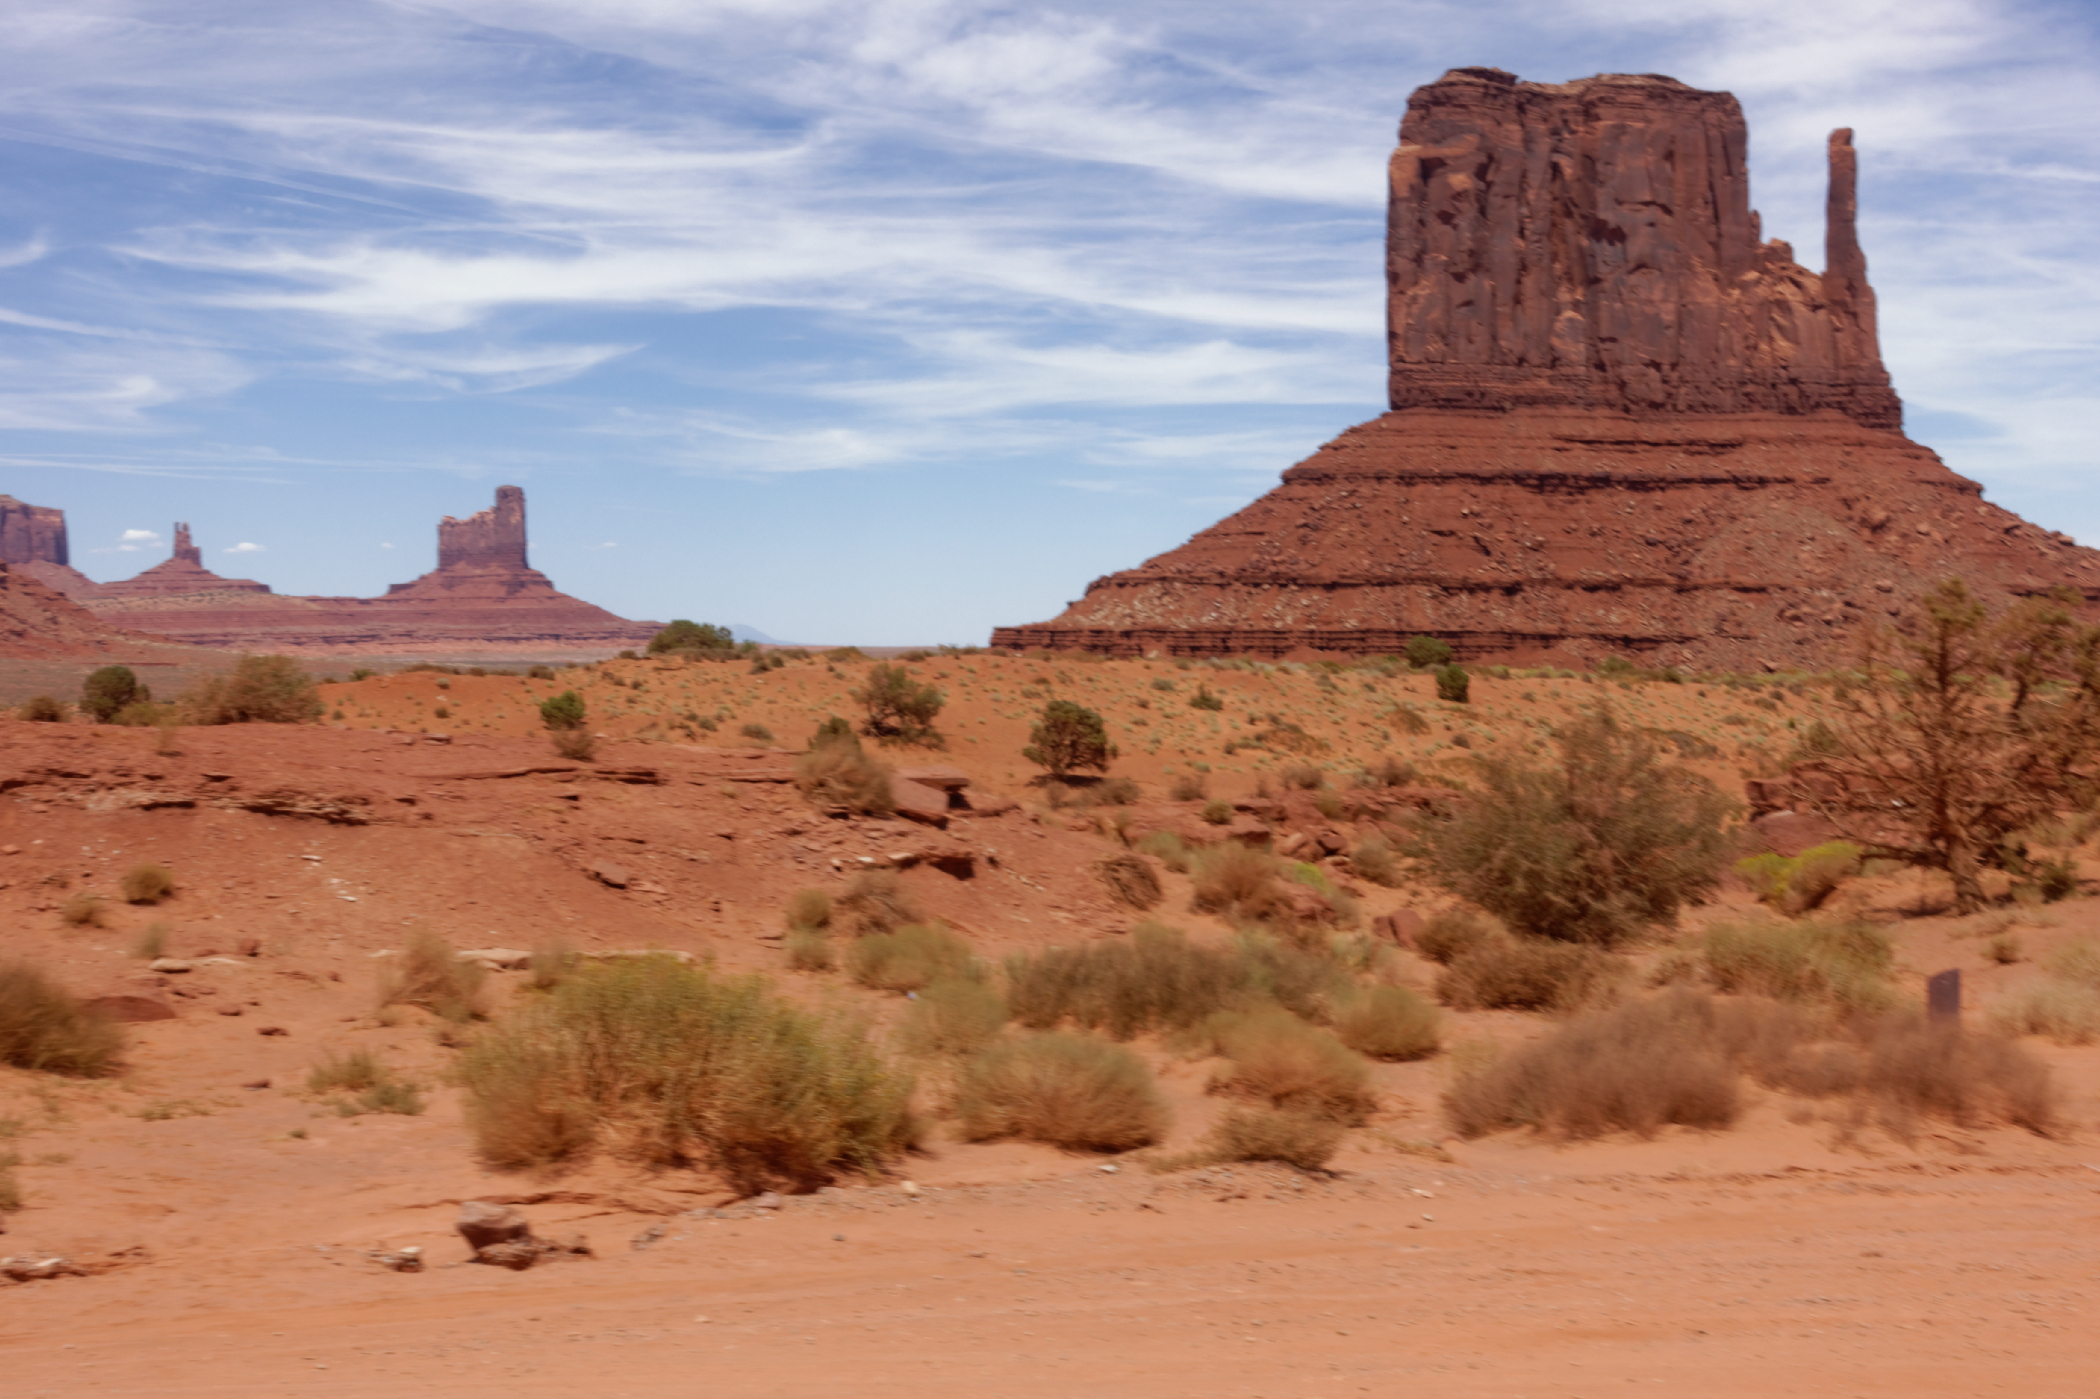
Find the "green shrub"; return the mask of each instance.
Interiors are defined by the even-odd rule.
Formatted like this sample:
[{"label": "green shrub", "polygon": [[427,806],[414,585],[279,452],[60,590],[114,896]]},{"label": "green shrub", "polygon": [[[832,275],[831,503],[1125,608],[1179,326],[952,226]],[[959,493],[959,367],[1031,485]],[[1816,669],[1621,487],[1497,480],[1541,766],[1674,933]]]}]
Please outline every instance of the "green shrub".
[{"label": "green shrub", "polygon": [[1434,1054],[1440,1046],[1441,1019],[1434,1006],[1416,992],[1400,986],[1382,985],[1370,987],[1344,999],[1334,1014],[1335,1035],[1348,1047],[1371,1058],[1394,1061],[1417,1060]]},{"label": "green shrub", "polygon": [[1436,994],[1444,1003],[1458,1010],[1510,1009],[1523,1011],[1566,1010],[1583,1005],[1606,991],[1614,980],[1615,964],[1610,955],[1588,946],[1529,937],[1500,936],[1456,956],[1437,977]]},{"label": "green shrub", "polygon": [[417,1087],[399,1078],[369,1049],[354,1049],[343,1054],[332,1054],[315,1064],[308,1074],[307,1089],[313,1094],[343,1093],[335,1102],[336,1111],[344,1117],[367,1113],[422,1114],[426,1105]]},{"label": "green shrub", "polygon": [[1078,769],[1091,768],[1104,773],[1118,751],[1109,740],[1103,719],[1097,712],[1067,700],[1053,700],[1045,705],[1040,718],[1032,727],[1030,744],[1022,750],[1022,757],[1046,770],[1051,776],[1060,778]]},{"label": "green shrub", "polygon": [[582,729],[587,719],[587,704],[579,693],[571,689],[542,700],[538,707],[543,724],[547,729],[556,733],[576,731]]},{"label": "green shrub", "polygon": [[[126,705],[111,716],[109,722],[120,726],[137,727],[155,727],[171,723],[175,717],[173,707],[154,703],[150,699],[136,701]],[[337,710],[335,718],[341,719],[341,711]]]},{"label": "green shrub", "polygon": [[1207,802],[1200,813],[1202,820],[1209,825],[1228,825],[1234,820],[1235,810],[1231,803],[1223,800],[1214,799]]},{"label": "green shrub", "polygon": [[740,732],[743,737],[759,742],[771,744],[774,740],[774,733],[763,724],[747,723],[741,726]]},{"label": "green shrub", "polygon": [[1659,761],[1653,741],[1602,708],[1569,725],[1556,736],[1562,761],[1548,770],[1487,756],[1473,760],[1481,784],[1462,801],[1418,819],[1416,852],[1447,889],[1499,917],[1514,930],[1570,941],[1612,945],[1674,917],[1682,904],[1713,889],[1727,851],[1721,823],[1733,805],[1703,776]]},{"label": "green shrub", "polygon": [[892,933],[876,933],[860,937],[848,948],[847,970],[855,982],[874,989],[904,992],[917,991],[944,977],[966,977],[974,971],[975,961],[970,945],[944,925],[937,922],[904,925]]},{"label": "green shrub", "polygon": [[165,866],[151,861],[132,866],[122,878],[120,888],[124,901],[133,904],[156,904],[172,896],[175,890],[173,873]]},{"label": "green shrub", "polygon": [[1276,1108],[1325,1116],[1350,1125],[1360,1125],[1375,1107],[1366,1062],[1328,1031],[1308,1024],[1279,1006],[1259,1006],[1246,1011],[1218,1016],[1205,1028],[1218,1051],[1232,1061],[1229,1069],[1213,1080],[1211,1091],[1254,1099]]},{"label": "green shrub", "polygon": [[1470,679],[1468,672],[1462,667],[1452,663],[1436,670],[1436,684],[1439,701],[1462,704],[1469,702]]},{"label": "green shrub", "polygon": [[1139,911],[1149,910],[1160,902],[1163,895],[1159,878],[1148,861],[1138,855],[1126,852],[1111,855],[1094,863],[1094,871],[1102,884],[1117,901]]},{"label": "green shrub", "polygon": [[241,655],[230,673],[205,679],[184,698],[193,723],[219,725],[248,722],[301,723],[316,721],[326,708],[316,692],[315,681],[292,658],[281,655]]},{"label": "green shrub", "polygon": [[1315,765],[1299,763],[1285,765],[1277,774],[1279,782],[1286,790],[1317,791],[1327,785],[1326,773]]},{"label": "green shrub", "polygon": [[976,1054],[996,1039],[1007,1018],[1006,1004],[996,992],[979,980],[963,977],[944,977],[933,982],[914,999],[900,1029],[901,1041],[906,1052],[925,1058],[961,1058]]},{"label": "green shrub", "polygon": [[449,1021],[462,1022],[484,1016],[484,985],[487,973],[482,963],[461,959],[451,944],[428,932],[415,934],[400,955],[389,960],[382,969],[378,1006],[405,1005],[422,1007]]},{"label": "green shrub", "polygon": [[1426,670],[1440,668],[1451,663],[1455,654],[1452,647],[1441,639],[1420,635],[1408,639],[1403,648],[1403,655],[1411,667],[1417,670]]},{"label": "green shrub", "polygon": [[731,629],[710,624],[699,624],[687,619],[674,619],[653,637],[647,647],[648,654],[689,653],[698,656],[729,655],[737,649]]},{"label": "green shrub", "polygon": [[123,1045],[122,1033],[110,1020],[87,1009],[43,973],[25,962],[0,964],[0,1063],[27,1070],[78,1077],[99,1077],[115,1072]]},{"label": "green shrub", "polygon": [[1322,1171],[1342,1141],[1346,1128],[1333,1118],[1315,1113],[1251,1106],[1229,1108],[1195,1153],[1196,1162],[1275,1162],[1306,1171]]},{"label": "green shrub", "polygon": [[930,684],[917,683],[906,666],[878,663],[870,668],[865,686],[851,690],[852,697],[866,710],[865,733],[917,742],[934,737],[933,722],[944,704],[944,696]]},{"label": "green shrub", "polygon": [[1862,848],[1847,841],[1832,841],[1813,847],[1793,859],[1769,852],[1739,860],[1734,869],[1763,901],[1793,916],[1816,908],[1846,878],[1860,871]]},{"label": "green shrub", "polygon": [[1070,1149],[1121,1151],[1152,1144],[1163,1135],[1170,1115],[1145,1064],[1126,1048],[1093,1037],[1061,1033],[1036,1033],[992,1045],[965,1065],[957,1089],[957,1110],[965,1136],[973,1141],[1012,1136]]},{"label": "green shrub", "polygon": [[79,709],[97,723],[109,723],[119,712],[140,701],[150,701],[150,690],[140,685],[135,672],[123,664],[98,668],[84,680]]},{"label": "green shrub", "polygon": [[66,717],[65,708],[59,701],[49,695],[38,695],[19,705],[16,716],[23,721],[36,722],[63,722]]},{"label": "green shrub", "polygon": [[907,1106],[912,1085],[874,1055],[862,1026],[834,1016],[816,1016],[782,1000],[759,978],[726,978],[664,958],[638,958],[587,967],[479,1038],[459,1060],[469,1126],[486,1161],[505,1168],[531,1167],[575,1157],[604,1142],[630,1158],[661,1166],[696,1162],[715,1170],[739,1191],[816,1188],[847,1172],[879,1171],[912,1143],[916,1130]]},{"label": "green shrub", "polygon": [[1893,1004],[1896,996],[1889,980],[1894,951],[1886,933],[1864,923],[1772,922],[1715,925],[1708,930],[1701,952],[1713,984],[1722,991],[1764,996],[1777,1000],[1824,1001],[1855,1010],[1883,1009]]},{"label": "green shrub", "polygon": [[148,961],[157,960],[167,955],[168,937],[170,929],[166,922],[155,921],[140,933],[134,941],[131,954],[139,960]]},{"label": "green shrub", "polygon": [[1200,911],[1216,913],[1234,921],[1258,921],[1277,913],[1281,900],[1277,884],[1277,863],[1273,856],[1236,841],[1227,841],[1196,856],[1193,866],[1193,906]]},{"label": "green shrub", "polygon": [[1187,701],[1190,707],[1201,711],[1218,712],[1224,709],[1224,699],[1208,690],[1207,686],[1199,686],[1199,691]]},{"label": "green shrub", "polygon": [[1178,802],[1192,802],[1205,800],[1207,793],[1207,781],[1201,773],[1188,772],[1176,776],[1169,787],[1169,799]]}]

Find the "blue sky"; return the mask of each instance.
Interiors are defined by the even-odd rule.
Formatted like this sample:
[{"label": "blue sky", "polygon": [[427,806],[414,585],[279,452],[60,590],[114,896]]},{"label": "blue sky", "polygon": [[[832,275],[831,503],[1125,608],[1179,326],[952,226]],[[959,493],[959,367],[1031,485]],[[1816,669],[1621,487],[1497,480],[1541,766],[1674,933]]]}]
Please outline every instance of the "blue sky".
[{"label": "blue sky", "polygon": [[95,578],[125,577],[164,555],[170,521],[191,521],[212,567],[296,593],[370,595],[432,567],[436,517],[482,509],[502,482],[528,489],[534,561],[567,590],[629,616],[745,622],[778,637],[825,642],[980,642],[993,624],[1047,619],[1096,575],[1135,564],[1251,499],[1330,435],[1381,410],[1383,166],[1409,90],[1453,66],[1489,63],[1544,82],[1604,71],[1659,72],[1738,94],[1751,120],[1753,192],[1768,231],[1820,263],[1824,135],[1851,124],[1862,154],[1862,235],[1880,300],[1885,353],[1917,436],[2005,505],[2085,540],[2100,540],[2100,495],[2087,487],[2100,434],[2100,24],[2090,6],[1935,0],[1553,0],[1543,3],[863,3],[846,0],[465,0],[461,3],[17,0],[0,28],[0,491],[68,511],[76,565]]}]

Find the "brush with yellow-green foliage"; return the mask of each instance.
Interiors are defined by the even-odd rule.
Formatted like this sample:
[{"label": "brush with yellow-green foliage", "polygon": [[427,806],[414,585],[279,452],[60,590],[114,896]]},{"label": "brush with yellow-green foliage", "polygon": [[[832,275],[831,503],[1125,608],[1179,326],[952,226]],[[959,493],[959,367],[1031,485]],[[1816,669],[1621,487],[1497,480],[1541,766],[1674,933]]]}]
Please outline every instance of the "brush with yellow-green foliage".
[{"label": "brush with yellow-green foliage", "polygon": [[1768,851],[1737,862],[1735,870],[1764,902],[1790,915],[1798,915],[1816,908],[1847,878],[1859,872],[1863,852],[1860,846],[1839,839],[1815,846],[1792,858]]},{"label": "brush with yellow-green foliage", "polygon": [[1091,1036],[1052,1032],[1032,1034],[994,1044],[966,1064],[957,1087],[957,1109],[965,1136],[972,1140],[1012,1137],[1073,1149],[1121,1151],[1153,1144],[1164,1134],[1170,1115],[1146,1065],[1129,1049]]},{"label": "brush with yellow-green foliage", "polygon": [[729,978],[664,957],[632,959],[586,967],[502,1021],[468,1048],[459,1064],[469,1124],[485,1161],[515,1169],[574,1159],[600,1146],[654,1166],[695,1163],[713,1169],[740,1190],[815,1188],[846,1173],[879,1171],[913,1143],[916,1128],[908,1107],[912,1082],[876,1056],[863,1025],[846,1017],[813,1014],[781,999],[761,977]]}]

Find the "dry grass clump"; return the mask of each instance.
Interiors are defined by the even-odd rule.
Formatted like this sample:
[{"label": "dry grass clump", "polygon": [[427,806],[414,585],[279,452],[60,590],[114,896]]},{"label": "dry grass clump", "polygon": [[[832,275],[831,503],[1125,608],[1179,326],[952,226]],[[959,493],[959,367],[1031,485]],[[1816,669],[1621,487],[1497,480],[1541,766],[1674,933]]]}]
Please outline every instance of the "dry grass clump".
[{"label": "dry grass clump", "polygon": [[403,1115],[421,1115],[427,1105],[415,1085],[397,1077],[371,1050],[356,1049],[340,1055],[330,1055],[314,1065],[308,1075],[307,1090],[315,1094],[341,1093],[334,1106],[340,1116],[353,1116],[365,1113],[391,1113]]},{"label": "dry grass clump", "polygon": [[705,1164],[741,1190],[815,1188],[845,1172],[878,1170],[913,1141],[909,1080],[881,1063],[858,1022],[811,1014],[780,999],[759,977],[728,979],[666,958],[640,958],[587,967],[477,1040],[459,1060],[469,1125],[485,1160],[505,1168],[531,1167],[576,1157],[601,1144],[653,1165]]},{"label": "dry grass clump", "polygon": [[0,1215],[21,1210],[25,1203],[19,1182],[13,1171],[22,1163],[18,1152],[0,1152]]},{"label": "dry grass clump", "polygon": [[100,896],[88,891],[81,891],[70,896],[61,904],[60,913],[61,920],[69,926],[82,927],[101,927],[106,925],[107,914],[105,901]]},{"label": "dry grass clump", "polygon": [[1959,1123],[2006,1122],[2046,1134],[2055,1123],[2054,1093],[2046,1066],[2002,1035],[1978,1035],[1913,1014],[1834,1016],[1759,998],[1727,999],[1682,988],[1575,1019],[1548,1036],[1465,1073],[1446,1092],[1444,1106],[1455,1129],[1469,1137],[1520,1125],[1576,1139],[1624,1129],[1648,1136],[1669,1123],[1714,1129],[1732,1124],[1741,1110],[1740,1079],[1746,1073],[1770,1087],[1810,1097],[1851,1099],[1855,1123],[1872,1113],[1887,1130],[1908,1137],[1919,1117],[1934,1116]]},{"label": "dry grass clump", "polygon": [[100,1077],[115,1071],[123,1044],[122,1034],[113,1022],[84,1008],[80,1002],[42,972],[25,962],[0,965],[0,1062],[22,1069],[79,1077]]},{"label": "dry grass clump", "polygon": [[2100,943],[2080,938],[2062,945],[2043,962],[2043,975],[2014,988],[1991,1008],[1992,1023],[2009,1033],[2042,1035],[2060,1044],[2081,1045],[2100,1040]]},{"label": "dry grass clump", "polygon": [[581,955],[559,933],[536,940],[529,954],[529,978],[527,984],[532,990],[544,992],[550,990],[578,970],[582,963]]},{"label": "dry grass clump", "polygon": [[1175,1163],[1193,1165],[1214,1162],[1277,1162],[1308,1172],[1323,1170],[1344,1137],[1346,1128],[1333,1118],[1313,1113],[1249,1106],[1232,1108],[1219,1120],[1189,1161]]},{"label": "dry grass clump", "polygon": [[120,891],[125,901],[131,904],[156,904],[172,896],[175,888],[173,874],[166,866],[152,862],[136,864],[122,876]]},{"label": "dry grass clump", "polygon": [[1217,1018],[1208,1028],[1216,1049],[1232,1061],[1229,1069],[1212,1082],[1211,1091],[1263,1101],[1272,1107],[1324,1116],[1349,1125],[1361,1125],[1375,1107],[1366,1062],[1328,1031],[1308,1024],[1279,1007],[1266,1006]]},{"label": "dry grass clump", "polygon": [[857,983],[874,989],[913,993],[942,978],[968,978],[976,972],[974,953],[967,942],[940,922],[904,925],[894,932],[873,934],[857,939],[849,948],[846,959],[848,973]]},{"label": "dry grass clump", "polygon": [[819,808],[844,810],[862,815],[886,815],[894,810],[890,768],[864,752],[860,743],[844,720],[834,718],[818,729],[807,750],[794,764],[794,782],[807,798]]},{"label": "dry grass clump", "polygon": [[788,928],[783,946],[789,966],[793,970],[818,972],[831,970],[835,963],[829,932],[833,914],[832,902],[828,894],[818,889],[802,889],[790,898],[786,911]]},{"label": "dry grass clump", "polygon": [[948,977],[935,981],[917,994],[900,1028],[900,1041],[905,1052],[923,1058],[963,1058],[977,1053],[996,1040],[1007,1019],[1007,1006],[997,992],[979,980],[957,977]]},{"label": "dry grass clump", "polygon": [[849,938],[891,932],[906,924],[921,921],[922,916],[895,873],[887,870],[865,870],[853,876],[843,893],[834,900],[828,928]]},{"label": "dry grass clump", "polygon": [[576,728],[550,731],[549,737],[552,748],[558,756],[568,761],[581,762],[593,761],[597,752],[597,737],[587,730]]},{"label": "dry grass clump", "polygon": [[1276,862],[1270,855],[1235,841],[1227,841],[1197,856],[1191,869],[1194,877],[1194,907],[1200,911],[1259,918],[1271,911],[1276,883]]},{"label": "dry grass clump", "polygon": [[450,944],[433,934],[425,932],[414,935],[399,956],[390,960],[381,972],[378,1006],[383,1007],[395,1005],[420,1006],[444,1019],[458,1023],[485,1016],[484,992],[487,970],[481,963],[462,960]]},{"label": "dry grass clump", "polygon": [[1424,957],[1441,965],[1448,965],[1462,955],[1506,935],[1506,931],[1498,921],[1480,912],[1460,907],[1444,911],[1432,917],[1415,938],[1416,950]]},{"label": "dry grass clump", "polygon": [[1436,996],[1447,1005],[1460,1010],[1504,1009],[1526,1011],[1571,1010],[1608,993],[1620,968],[1611,955],[1591,946],[1503,934],[1485,941],[1454,957],[1436,979]]},{"label": "dry grass clump", "polygon": [[1397,887],[1403,882],[1404,872],[1393,844],[1385,836],[1373,833],[1360,840],[1350,854],[1350,867],[1358,876],[1384,887]]},{"label": "dry grass clump", "polygon": [[1249,977],[1241,958],[1229,951],[1191,944],[1179,930],[1154,923],[1140,924],[1127,938],[1014,956],[1007,961],[1008,1002],[1015,1020],[1032,1029],[1047,1030],[1066,1020],[1084,1028],[1102,1031],[1119,1040],[1147,1031],[1188,1029],[1221,1009],[1247,989]]},{"label": "dry grass clump", "polygon": [[1054,1032],[1032,1034],[991,1046],[967,1064],[957,1087],[957,1112],[969,1140],[1016,1137],[1066,1148],[1119,1151],[1150,1145],[1163,1135],[1170,1116],[1149,1069],[1130,1049],[1090,1036]]},{"label": "dry grass clump", "polygon": [[64,722],[67,714],[66,707],[59,701],[50,695],[38,695],[26,701],[17,708],[16,717],[25,722]]},{"label": "dry grass clump", "polygon": [[1389,985],[1371,986],[1342,999],[1334,1014],[1334,1031],[1344,1045],[1371,1058],[1392,1061],[1418,1060],[1436,1053],[1441,1041],[1441,1016],[1428,1000],[1408,988]]},{"label": "dry grass clump", "polygon": [[1878,928],[1859,923],[1773,922],[1714,925],[1706,935],[1701,954],[1714,984],[1719,990],[1793,1001],[1824,1001],[1856,1010],[1881,1010],[1894,1005],[1895,992],[1888,979],[1893,963],[1893,948],[1887,935]]},{"label": "dry grass clump", "polygon": [[1164,867],[1175,873],[1187,873],[1192,864],[1192,856],[1186,844],[1179,835],[1168,831],[1157,831],[1146,834],[1136,842],[1135,849],[1160,860]]},{"label": "dry grass clump", "polygon": [[1126,852],[1114,854],[1095,863],[1094,870],[1101,882],[1118,901],[1138,911],[1149,910],[1160,902],[1162,890],[1158,876],[1148,861],[1138,855]]}]

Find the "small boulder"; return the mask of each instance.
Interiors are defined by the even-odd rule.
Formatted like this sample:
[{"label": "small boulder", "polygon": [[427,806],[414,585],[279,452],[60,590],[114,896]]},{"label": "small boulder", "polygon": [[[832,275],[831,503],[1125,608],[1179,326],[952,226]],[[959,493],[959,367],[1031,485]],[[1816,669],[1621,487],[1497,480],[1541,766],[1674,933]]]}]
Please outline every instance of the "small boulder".
[{"label": "small boulder", "polygon": [[893,775],[890,784],[890,794],[898,815],[942,829],[947,825],[949,805],[947,791],[907,779],[900,775]]},{"label": "small boulder", "polygon": [[958,794],[955,800],[965,810],[978,817],[997,817],[1020,809],[1019,801],[1007,796],[979,791],[973,794]]},{"label": "small boulder", "polygon": [[593,879],[611,888],[626,889],[631,881],[629,873],[624,867],[610,860],[599,860],[588,866],[586,872]]},{"label": "small boulder", "polygon": [[177,1013],[167,1002],[155,997],[126,994],[115,994],[88,999],[82,1002],[83,1008],[121,1023],[143,1023],[175,1019]]},{"label": "small boulder", "polygon": [[1401,909],[1388,914],[1378,916],[1373,921],[1373,929],[1375,934],[1404,948],[1413,948],[1417,936],[1426,924],[1420,914],[1408,909]]},{"label": "small boulder", "polygon": [[88,1272],[68,1259],[60,1256],[32,1256],[0,1258],[0,1275],[16,1282],[47,1280],[65,1276],[86,1277]]},{"label": "small boulder", "polygon": [[491,1246],[531,1238],[530,1227],[524,1216],[512,1207],[470,1199],[462,1203],[455,1227],[467,1243],[478,1254]]}]

